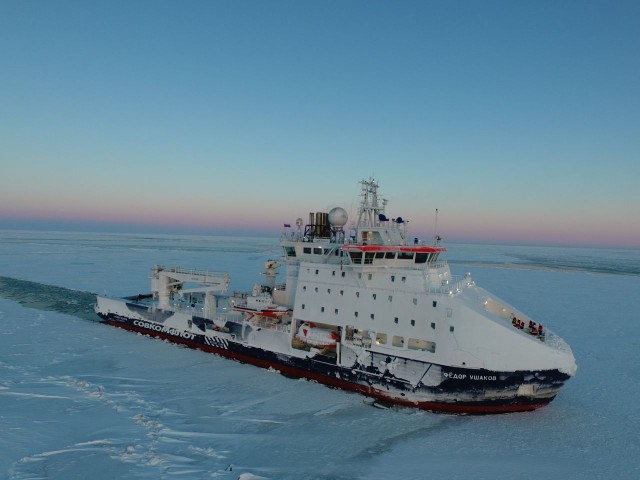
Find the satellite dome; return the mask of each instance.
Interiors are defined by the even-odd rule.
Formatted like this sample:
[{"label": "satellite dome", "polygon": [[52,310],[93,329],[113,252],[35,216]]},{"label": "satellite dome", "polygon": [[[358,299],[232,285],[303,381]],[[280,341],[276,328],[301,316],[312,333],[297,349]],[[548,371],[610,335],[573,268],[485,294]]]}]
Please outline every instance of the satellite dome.
[{"label": "satellite dome", "polygon": [[335,207],[329,212],[328,217],[329,224],[334,227],[342,227],[347,224],[348,216],[347,211],[340,207]]}]

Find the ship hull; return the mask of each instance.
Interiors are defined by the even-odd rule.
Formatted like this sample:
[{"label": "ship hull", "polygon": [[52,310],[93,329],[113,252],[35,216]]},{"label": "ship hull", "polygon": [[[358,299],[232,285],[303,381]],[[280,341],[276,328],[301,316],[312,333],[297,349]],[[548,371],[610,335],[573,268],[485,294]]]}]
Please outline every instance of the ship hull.
[{"label": "ship hull", "polygon": [[[419,362],[425,373],[436,370],[440,379],[436,384],[426,385],[421,381],[408,381],[388,370],[381,373],[378,363],[384,355],[372,353],[369,363],[349,366],[340,365],[334,357],[319,354],[303,357],[272,351],[226,337],[166,327],[159,323],[125,316],[115,313],[97,311],[98,315],[109,325],[158,338],[266,369],[274,369],[286,376],[313,380],[328,386],[362,394],[385,404],[406,406],[430,411],[463,414],[491,414],[530,411],[545,406],[550,403],[569,376],[557,370],[510,372],[494,372],[486,370],[463,369]],[[406,363],[409,359],[400,359]]]}]

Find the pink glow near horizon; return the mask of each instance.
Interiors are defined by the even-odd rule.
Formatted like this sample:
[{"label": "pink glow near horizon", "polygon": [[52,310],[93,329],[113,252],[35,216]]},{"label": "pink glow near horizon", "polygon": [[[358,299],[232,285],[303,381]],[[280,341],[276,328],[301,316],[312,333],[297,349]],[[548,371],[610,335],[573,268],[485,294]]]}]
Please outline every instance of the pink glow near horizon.
[{"label": "pink glow near horizon", "polygon": [[[140,205],[130,208],[106,206],[97,207],[85,204],[63,209],[56,206],[36,209],[23,207],[20,211],[8,212],[0,210],[0,228],[3,220],[58,223],[62,228],[67,224],[111,225],[126,229],[127,225],[138,228],[151,227],[155,230],[164,228],[169,232],[179,233],[179,230],[220,231],[262,231],[268,234],[281,231],[285,222],[294,226],[296,217],[302,217],[306,224],[306,215],[287,215],[273,214],[267,215],[237,206],[233,210],[225,209],[193,208],[188,212],[178,207],[155,210],[149,205]],[[485,221],[478,216],[460,215],[441,218],[438,232],[446,242],[463,242],[502,243],[607,246],[616,246],[628,248],[640,248],[640,240],[630,224],[611,217],[596,227],[586,219],[574,218],[568,220],[551,216],[533,222],[529,219],[505,216],[487,216]],[[427,241],[434,235],[433,226],[416,221],[409,223],[409,236],[415,236]]]}]

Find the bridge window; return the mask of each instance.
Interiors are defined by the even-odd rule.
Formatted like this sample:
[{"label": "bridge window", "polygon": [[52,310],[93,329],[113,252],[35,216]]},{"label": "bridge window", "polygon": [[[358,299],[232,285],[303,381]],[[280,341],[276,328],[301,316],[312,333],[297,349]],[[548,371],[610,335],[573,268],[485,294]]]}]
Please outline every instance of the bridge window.
[{"label": "bridge window", "polygon": [[376,335],[375,343],[378,345],[386,345],[387,343],[387,334],[378,332]]},{"label": "bridge window", "polygon": [[428,258],[428,254],[427,253],[423,253],[417,252],[415,258],[415,263],[418,264],[422,263],[426,263]]},{"label": "bridge window", "polygon": [[395,347],[404,347],[404,337],[402,336],[393,336],[392,341],[392,345]]},{"label": "bridge window", "polygon": [[291,257],[295,257],[296,255],[295,248],[291,246],[285,246],[284,249],[287,256]]},{"label": "bridge window", "polygon": [[362,252],[350,252],[350,256],[352,261],[354,264],[358,264],[362,263]]}]

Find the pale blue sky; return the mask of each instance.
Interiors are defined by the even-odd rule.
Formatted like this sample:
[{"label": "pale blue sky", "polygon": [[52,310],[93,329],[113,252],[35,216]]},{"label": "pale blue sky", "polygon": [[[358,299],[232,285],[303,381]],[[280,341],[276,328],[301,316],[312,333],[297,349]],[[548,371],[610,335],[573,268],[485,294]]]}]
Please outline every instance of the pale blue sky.
[{"label": "pale blue sky", "polygon": [[634,1],[439,1],[238,1],[0,1],[0,228],[46,228],[219,233],[273,233],[313,211],[339,206],[355,208],[359,179],[375,175],[390,202],[388,214],[409,219],[412,236],[432,236],[434,211],[438,207],[440,234],[451,241],[463,241],[640,246],[640,2]]}]

